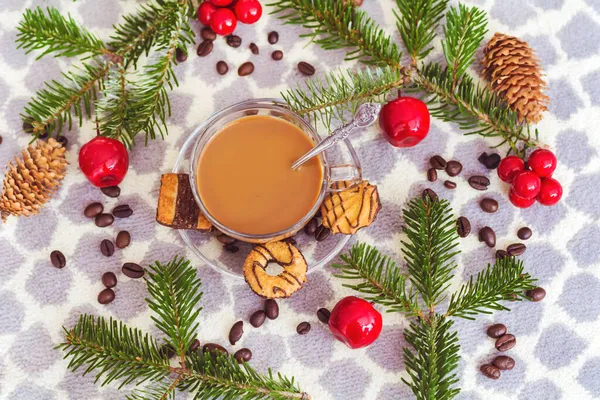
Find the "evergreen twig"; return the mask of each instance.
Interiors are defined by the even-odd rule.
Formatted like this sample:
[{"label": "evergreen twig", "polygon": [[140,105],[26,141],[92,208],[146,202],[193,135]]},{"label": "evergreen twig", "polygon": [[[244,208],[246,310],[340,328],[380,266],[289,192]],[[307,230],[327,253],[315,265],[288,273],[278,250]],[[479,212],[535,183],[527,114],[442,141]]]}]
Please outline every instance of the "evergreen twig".
[{"label": "evergreen twig", "polygon": [[104,96],[96,102],[96,112],[99,116],[99,128],[102,135],[118,139],[122,141],[129,147],[132,145],[131,138],[135,137],[136,129],[129,114],[129,104],[131,101],[131,91],[135,84],[128,80],[126,73],[125,66],[121,64],[111,69],[104,83]]}]

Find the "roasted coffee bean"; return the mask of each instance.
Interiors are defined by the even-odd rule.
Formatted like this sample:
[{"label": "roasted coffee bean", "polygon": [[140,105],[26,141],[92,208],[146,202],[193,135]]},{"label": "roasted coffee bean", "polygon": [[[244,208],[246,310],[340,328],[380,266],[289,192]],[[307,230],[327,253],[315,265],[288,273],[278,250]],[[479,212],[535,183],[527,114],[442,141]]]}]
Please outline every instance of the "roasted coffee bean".
[{"label": "roasted coffee bean", "polygon": [[252,357],[252,353],[250,349],[246,348],[242,348],[234,353],[234,357],[239,364],[250,361]]},{"label": "roasted coffee bean", "polygon": [[317,316],[320,321],[325,324],[328,324],[330,316],[330,312],[328,309],[324,308],[320,308],[317,312]]},{"label": "roasted coffee bean", "polygon": [[96,226],[101,227],[105,227],[109,226],[114,222],[114,218],[113,215],[105,213],[101,213],[95,217],[95,222]]},{"label": "roasted coffee bean", "polygon": [[197,338],[193,340],[189,346],[188,350],[189,352],[193,352],[197,351],[200,346],[200,342]]},{"label": "roasted coffee bean", "polygon": [[101,241],[100,247],[101,253],[105,256],[109,257],[113,255],[114,253],[115,247],[112,241],[108,240],[109,239],[105,239]]},{"label": "roasted coffee bean", "polygon": [[112,212],[112,213],[115,217],[122,218],[127,218],[133,214],[133,210],[131,209],[129,205],[125,204],[121,205],[119,205],[114,208]]},{"label": "roasted coffee bean", "polygon": [[526,291],[526,295],[530,300],[534,302],[538,302],[544,299],[546,295],[546,290],[540,287],[538,287],[531,290]]},{"label": "roasted coffee bean", "polygon": [[279,39],[279,35],[278,32],[274,31],[273,31],[268,34],[268,42],[271,44],[275,44],[277,43]]},{"label": "roasted coffee bean", "polygon": [[242,40],[239,36],[235,35],[228,35],[226,39],[226,43],[231,47],[235,48],[239,47],[242,43]]},{"label": "roasted coffee bean", "polygon": [[219,75],[225,75],[228,71],[228,66],[226,62],[224,61],[218,61],[216,65],[216,69]]},{"label": "roasted coffee bean", "polygon": [[466,217],[462,216],[457,219],[457,231],[459,236],[463,238],[468,237],[471,231],[471,225],[469,221]]},{"label": "roasted coffee bean", "polygon": [[498,356],[492,361],[492,365],[499,369],[500,370],[511,370],[514,368],[515,364],[515,360],[509,356],[501,355],[502,356]]},{"label": "roasted coffee bean", "polygon": [[23,122],[22,127],[22,128],[24,132],[29,134],[33,133],[34,128],[32,124],[29,122]]},{"label": "roasted coffee bean", "polygon": [[311,328],[311,324],[305,321],[303,322],[302,322],[297,326],[296,330],[298,334],[303,335],[308,334]]},{"label": "roasted coffee bean", "polygon": [[436,156],[431,157],[429,161],[431,166],[432,167],[438,170],[444,170],[447,164],[444,158],[438,155],[434,155]]},{"label": "roasted coffee bean", "polygon": [[310,64],[306,62],[302,61],[303,62],[298,63],[297,67],[299,72],[304,75],[308,76],[312,76],[315,72],[315,67]]},{"label": "roasted coffee bean", "polygon": [[478,157],[478,161],[482,164],[485,164],[485,160],[487,159],[488,154],[485,152],[484,152]]},{"label": "roasted coffee bean", "polygon": [[160,349],[160,353],[170,359],[174,357],[176,353],[172,346],[168,345],[162,345]]},{"label": "roasted coffee bean", "polygon": [[130,263],[124,263],[122,267],[122,270],[123,274],[130,278],[135,279],[141,278],[144,274],[144,270],[140,265],[133,263],[128,262]]},{"label": "roasted coffee bean", "polygon": [[237,341],[241,338],[244,332],[243,327],[243,321],[237,321],[232,327],[230,330],[229,335],[229,341],[231,345],[235,345]]},{"label": "roasted coffee bean", "polygon": [[471,176],[468,180],[469,185],[473,188],[477,190],[487,190],[487,189],[490,184],[490,182],[488,178],[484,176],[476,175],[475,176]]},{"label": "roasted coffee bean", "polygon": [[246,76],[252,74],[254,70],[254,64],[251,62],[244,62],[238,69],[238,75],[241,76]]},{"label": "roasted coffee bean", "polygon": [[[58,136],[56,139],[56,141],[64,147],[66,148],[68,144],[68,139],[64,136]],[[1,139],[0,142],[1,144]]]},{"label": "roasted coffee bean", "polygon": [[499,379],[501,375],[501,374],[500,370],[496,367],[490,364],[485,364],[480,367],[480,371],[487,377],[491,379]]},{"label": "roasted coffee bean", "polygon": [[95,202],[90,204],[86,207],[84,211],[84,215],[89,218],[93,218],[102,213],[103,211],[103,206],[100,202]]},{"label": "roasted coffee bean", "polygon": [[513,348],[516,344],[516,339],[514,335],[510,334],[504,334],[503,336],[499,337],[496,341],[495,346],[497,350],[502,352],[507,351]]},{"label": "roasted coffee bean", "polygon": [[217,36],[215,32],[209,27],[204,27],[201,31],[201,36],[203,40],[208,40],[212,41],[216,39]]},{"label": "roasted coffee bean", "polygon": [[116,286],[117,284],[117,279],[116,275],[112,272],[105,272],[102,276],[101,280],[102,280],[103,285],[107,288],[112,288]]},{"label": "roasted coffee bean", "polygon": [[519,229],[517,233],[518,238],[522,240],[528,240],[532,235],[532,231],[530,228],[526,227],[523,227]]},{"label": "roasted coffee bean", "polygon": [[500,249],[496,251],[495,255],[496,259],[500,260],[501,259],[508,257],[508,253],[504,250]]},{"label": "roasted coffee bean", "polygon": [[230,253],[234,254],[238,252],[239,251],[239,247],[235,245],[224,245],[224,250]]},{"label": "roasted coffee bean", "polygon": [[496,237],[495,233],[492,228],[491,228],[487,226],[482,228],[481,228],[479,232],[479,240],[480,242],[484,242],[488,247],[494,247],[496,243]]},{"label": "roasted coffee bean", "polygon": [[447,162],[445,169],[447,174],[451,177],[453,177],[459,175],[463,168],[462,164],[460,162],[453,160]]},{"label": "roasted coffee bean", "polygon": [[224,234],[221,234],[217,235],[217,240],[221,243],[225,245],[228,245],[236,243],[237,241],[236,239]]},{"label": "roasted coffee bean", "polygon": [[429,188],[427,188],[423,190],[422,195],[422,199],[427,202],[428,198],[430,202],[436,202],[440,199],[439,198],[436,192]]},{"label": "roasted coffee bean", "polygon": [[266,318],[266,312],[263,310],[258,310],[251,315],[250,319],[250,323],[253,327],[257,328],[261,326],[264,322]]},{"label": "roasted coffee bean", "polygon": [[444,183],[444,187],[445,187],[452,190],[456,188],[457,186],[458,185],[454,182],[449,180],[446,180]]},{"label": "roasted coffee bean", "polygon": [[50,257],[51,262],[53,266],[60,269],[60,268],[64,268],[66,265],[66,259],[64,255],[61,251],[55,250],[51,252]]},{"label": "roasted coffee bean", "polygon": [[117,247],[121,249],[125,248],[130,245],[131,238],[130,233],[127,231],[120,231],[117,235],[116,240],[115,242]]},{"label": "roasted coffee bean", "polygon": [[319,223],[317,218],[312,218],[304,228],[304,232],[308,235],[312,235],[315,234],[316,231],[319,226]]},{"label": "roasted coffee bean", "polygon": [[119,186],[108,186],[110,187],[105,187],[101,188],[102,193],[109,197],[114,198],[119,197],[121,191]]},{"label": "roasted coffee bean", "polygon": [[188,57],[187,52],[179,48],[177,48],[176,51],[176,58],[177,62],[181,63],[186,61]]},{"label": "roasted coffee bean", "polygon": [[508,255],[513,256],[519,256],[523,254],[526,250],[526,246],[524,244],[520,243],[514,243],[507,246],[507,251]]},{"label": "roasted coffee bean", "polygon": [[107,304],[111,302],[115,299],[115,293],[112,289],[108,288],[103,289],[98,295],[97,299],[100,304]]},{"label": "roasted coffee bean", "polygon": [[487,168],[491,170],[497,168],[501,160],[501,156],[495,153],[493,153],[488,155],[483,163],[486,167]]},{"label": "roasted coffee bean", "polygon": [[435,182],[437,179],[437,170],[434,168],[430,168],[427,172],[427,177],[428,181],[433,182]]},{"label": "roasted coffee bean", "polygon": [[254,43],[250,43],[249,48],[250,50],[254,55],[258,55],[259,54],[259,50],[258,46]]},{"label": "roasted coffee bean", "polygon": [[498,209],[499,206],[497,201],[491,198],[483,198],[480,202],[480,206],[483,211],[489,213],[495,213]]},{"label": "roasted coffee bean", "polygon": [[201,57],[204,57],[211,53],[213,49],[213,41],[211,40],[204,40],[198,45],[197,50],[197,55]]},{"label": "roasted coffee bean", "polygon": [[490,338],[494,338],[496,339],[506,334],[507,330],[507,327],[503,324],[498,323],[498,324],[491,325],[487,330],[487,334]]},{"label": "roasted coffee bean", "polygon": [[274,60],[278,61],[282,59],[283,57],[283,52],[279,50],[277,50],[273,52],[272,51],[271,58]]},{"label": "roasted coffee bean", "polygon": [[273,299],[268,299],[265,301],[265,305],[264,309],[267,317],[271,320],[275,320],[279,315],[279,308],[277,302]]},{"label": "roasted coffee bean", "polygon": [[320,225],[315,232],[315,239],[319,242],[324,240],[327,239],[330,234],[330,229],[322,225]]},{"label": "roasted coffee bean", "polygon": [[207,343],[203,346],[202,350],[204,353],[208,352],[213,354],[219,352],[226,354],[228,354],[228,351],[222,346],[218,344],[214,343]]}]

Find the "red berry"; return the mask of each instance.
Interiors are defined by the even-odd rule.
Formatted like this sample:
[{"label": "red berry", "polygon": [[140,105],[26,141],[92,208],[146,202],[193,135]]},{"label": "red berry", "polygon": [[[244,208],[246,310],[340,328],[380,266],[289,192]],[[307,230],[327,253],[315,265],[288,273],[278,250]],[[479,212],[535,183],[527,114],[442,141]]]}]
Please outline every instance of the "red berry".
[{"label": "red berry", "polygon": [[253,24],[259,20],[262,14],[262,6],[258,0],[238,0],[235,6],[235,14],[238,19],[241,23],[248,24]]},{"label": "red berry", "polygon": [[105,187],[118,185],[123,179],[127,172],[129,163],[127,150],[123,144],[117,140],[101,136],[97,136],[82,147],[79,153],[79,165],[81,170],[90,182],[97,187]]},{"label": "red berry", "polygon": [[233,1],[234,0],[210,0],[210,2],[214,5],[218,7],[225,7],[230,5]]},{"label": "red berry", "polygon": [[210,25],[212,19],[213,13],[218,10],[213,4],[207,1],[203,1],[198,8],[197,13],[197,17],[200,22],[205,25]]},{"label": "red berry", "polygon": [[226,8],[219,8],[212,14],[212,18],[210,24],[211,29],[216,33],[223,36],[231,34],[235,29],[237,24],[237,20],[234,13],[230,9]]},{"label": "red berry", "polygon": [[375,341],[378,337],[382,329],[382,317],[380,313],[373,308],[372,304],[362,299],[353,296],[349,296],[339,301],[331,312],[329,322],[329,327],[334,337],[344,343],[349,347],[354,349],[367,346]]},{"label": "red berry", "polygon": [[549,177],[553,173],[556,168],[557,162],[556,156],[550,150],[544,149],[538,149],[530,154],[527,162],[530,169],[534,171],[540,178]]},{"label": "red berry", "polygon": [[516,195],[527,199],[531,199],[538,195],[540,191],[541,185],[541,179],[535,172],[526,170],[519,173],[515,176],[512,182],[512,188]]},{"label": "red berry", "polygon": [[384,133],[386,140],[395,147],[413,147],[423,140],[428,135],[430,124],[430,113],[425,103],[418,99],[410,97],[401,97],[389,102],[382,107],[379,118],[379,124]]},{"label": "red berry", "polygon": [[525,163],[520,157],[512,155],[514,156],[508,156],[501,160],[498,166],[497,171],[499,177],[503,182],[511,183],[516,174],[520,172],[525,170]]},{"label": "red berry", "polygon": [[547,206],[551,206],[557,203],[561,199],[563,191],[561,184],[557,180],[553,178],[548,177],[541,180],[541,188],[539,193],[537,197],[537,201],[543,205]]},{"label": "red berry", "polygon": [[519,208],[527,208],[531,206],[535,203],[535,198],[528,199],[521,197],[516,194],[515,193],[512,187],[509,193],[509,199],[513,205],[514,205]]}]

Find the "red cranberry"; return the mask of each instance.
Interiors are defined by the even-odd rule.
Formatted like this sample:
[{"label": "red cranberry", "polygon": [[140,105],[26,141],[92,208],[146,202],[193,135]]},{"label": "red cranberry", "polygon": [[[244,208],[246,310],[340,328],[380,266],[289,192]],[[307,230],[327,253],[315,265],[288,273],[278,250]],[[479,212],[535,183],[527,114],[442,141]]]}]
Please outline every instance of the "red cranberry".
[{"label": "red cranberry", "polygon": [[233,1],[234,0],[210,0],[210,2],[214,5],[218,7],[226,7],[230,5]]},{"label": "red cranberry", "polygon": [[501,160],[498,166],[497,171],[499,177],[503,182],[511,183],[516,174],[520,172],[525,170],[525,163],[520,157],[512,155],[514,156],[508,156]]},{"label": "red cranberry", "polygon": [[531,171],[523,171],[514,176],[512,183],[512,188],[516,195],[528,199],[534,198],[540,191],[541,185],[541,181],[539,176],[535,172]]},{"label": "red cranberry", "polygon": [[544,149],[538,149],[531,153],[528,159],[528,164],[529,168],[535,172],[541,178],[545,177],[549,177],[553,173],[556,168],[557,162],[556,156],[550,150]]},{"label": "red cranberry", "polygon": [[252,24],[256,22],[261,18],[262,12],[262,6],[258,0],[238,0],[234,8],[236,16],[240,23],[248,24]]},{"label": "red cranberry", "polygon": [[212,15],[210,26],[213,31],[219,35],[223,35],[223,36],[231,34],[235,29],[237,24],[237,20],[234,13],[230,9],[226,8],[220,8],[215,11]]},{"label": "red cranberry", "polygon": [[561,199],[563,191],[561,184],[557,180],[553,178],[548,177],[541,180],[541,188],[539,193],[536,198],[539,203],[546,206],[551,206],[557,203]]},{"label": "red cranberry", "polygon": [[200,22],[205,25],[210,25],[212,18],[213,12],[217,11],[217,7],[216,7],[211,3],[207,1],[203,1],[198,8],[197,13],[197,17]]},{"label": "red cranberry", "polygon": [[519,208],[527,208],[531,206],[535,203],[535,198],[528,199],[521,197],[514,193],[514,189],[513,191],[512,187],[509,193],[509,199],[513,205]]}]

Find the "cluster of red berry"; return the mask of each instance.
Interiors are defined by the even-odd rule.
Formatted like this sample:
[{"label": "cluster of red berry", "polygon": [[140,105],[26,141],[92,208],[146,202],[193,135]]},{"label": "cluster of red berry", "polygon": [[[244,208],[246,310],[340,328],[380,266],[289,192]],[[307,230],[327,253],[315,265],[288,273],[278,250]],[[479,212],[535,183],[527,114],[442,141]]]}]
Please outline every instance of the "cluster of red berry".
[{"label": "cluster of red berry", "polygon": [[217,35],[229,35],[234,32],[238,21],[245,24],[252,24],[258,21],[262,14],[262,6],[258,0],[206,0],[200,4],[197,13],[197,18],[203,24],[210,27]]},{"label": "cluster of red berry", "polygon": [[550,206],[555,204],[561,199],[563,190],[559,182],[551,176],[556,168],[557,162],[556,156],[549,150],[545,149],[537,149],[529,156],[526,167],[524,160],[517,156],[508,156],[503,159],[498,166],[498,175],[503,182],[511,183],[511,188],[509,194],[509,198],[513,205],[520,208],[527,208],[534,204],[536,200],[543,205]]}]

